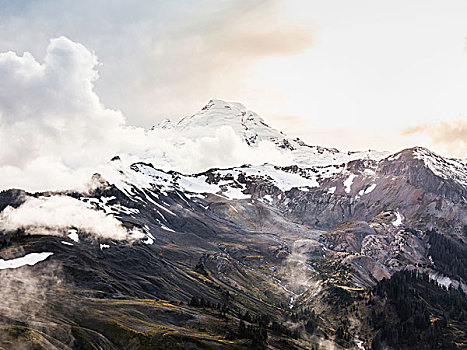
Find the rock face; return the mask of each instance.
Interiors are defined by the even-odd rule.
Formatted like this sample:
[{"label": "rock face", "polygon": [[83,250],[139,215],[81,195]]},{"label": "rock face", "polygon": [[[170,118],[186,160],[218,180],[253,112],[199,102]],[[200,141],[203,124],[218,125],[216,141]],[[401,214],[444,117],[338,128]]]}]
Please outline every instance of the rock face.
[{"label": "rock face", "polygon": [[[26,293],[32,302],[40,300],[44,308],[30,317],[23,312],[4,312],[0,320],[3,325],[22,324],[28,332],[53,348],[78,348],[88,343],[104,349],[128,348],[137,343],[143,348],[154,348],[186,342],[187,346],[241,348],[248,345],[232,336],[243,314],[266,315],[270,334],[268,346],[282,349],[286,337],[290,348],[307,348],[312,342],[341,347],[336,335],[326,328],[339,324],[337,312],[344,318],[347,312],[332,303],[335,297],[364,291],[401,270],[425,272],[437,280],[467,290],[466,282],[461,273],[448,275],[432,257],[428,230],[436,231],[464,253],[467,241],[467,167],[464,161],[444,158],[422,148],[407,149],[392,155],[373,151],[348,153],[306,144],[269,127],[261,118],[240,104],[213,100],[198,113],[174,123],[165,121],[155,128],[167,128],[193,138],[208,135],[211,129],[227,125],[249,145],[255,147],[261,142],[271,142],[291,159],[288,167],[268,164],[209,170],[194,175],[156,169],[152,164],[137,162],[126,168],[116,158],[103,173],[94,176],[87,192],[41,193],[30,194],[17,190],[0,192],[0,223],[13,222],[21,213],[22,205],[32,198],[71,197],[85,204],[85,208],[117,220],[128,235],[125,239],[102,238],[73,220],[57,223],[53,215],[47,224],[36,227],[31,223],[14,227],[0,224],[0,258],[8,260],[28,253],[44,251],[54,253],[48,259],[31,267],[22,267],[22,273],[32,270],[36,275]],[[316,322],[316,330],[298,340],[290,336],[296,330],[311,329],[290,315],[309,308],[323,315]],[[361,322],[348,329],[355,338],[363,334],[369,343],[375,334]],[[201,302],[193,297],[219,306],[219,313],[196,307]],[[41,276],[53,287],[36,294]],[[10,342],[16,329],[8,328],[8,336],[0,340]],[[0,310],[14,310],[12,305],[0,301]],[[58,316],[56,324],[41,327],[37,324],[49,324],[48,318]],[[0,295],[7,295],[13,291],[4,286]],[[79,308],[85,308],[92,316],[84,317]],[[292,325],[290,330],[278,327],[283,323]],[[112,313],[106,308],[118,304]]]}]

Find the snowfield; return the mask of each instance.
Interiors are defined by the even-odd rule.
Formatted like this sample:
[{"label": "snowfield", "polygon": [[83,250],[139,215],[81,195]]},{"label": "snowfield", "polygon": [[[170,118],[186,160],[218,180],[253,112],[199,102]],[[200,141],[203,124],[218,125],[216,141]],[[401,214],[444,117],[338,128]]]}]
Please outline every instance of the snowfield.
[{"label": "snowfield", "polygon": [[44,252],[40,253],[31,253],[19,258],[13,259],[8,260],[0,259],[0,270],[5,269],[13,269],[21,267],[26,265],[33,266],[39,262],[43,261],[53,254],[52,252]]}]

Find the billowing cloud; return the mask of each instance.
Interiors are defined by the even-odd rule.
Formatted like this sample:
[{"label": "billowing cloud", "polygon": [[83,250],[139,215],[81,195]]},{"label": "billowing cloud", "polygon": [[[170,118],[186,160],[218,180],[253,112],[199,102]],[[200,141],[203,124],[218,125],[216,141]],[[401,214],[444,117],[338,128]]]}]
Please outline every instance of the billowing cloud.
[{"label": "billowing cloud", "polygon": [[[283,116],[282,124],[293,124],[287,119],[289,114],[305,117],[299,136],[311,144],[324,141],[326,145],[348,149],[379,148],[393,151],[419,143],[420,134],[413,138],[402,137],[399,132],[401,128],[462,113],[466,111],[467,63],[464,48],[467,28],[461,0],[424,3],[420,0],[411,3],[395,2],[384,6],[358,1],[359,6],[348,1],[224,0],[173,1],[155,0],[115,0],[111,2],[86,0],[26,1],[3,2],[0,13],[0,52],[10,50],[20,54],[29,50],[38,62],[43,63],[43,53],[49,39],[63,35],[95,51],[103,63],[99,68],[100,80],[94,80],[96,92],[106,107],[121,110],[131,125],[150,127],[166,117],[174,119],[190,114],[209,99],[218,98],[242,102],[269,119],[271,115]],[[347,133],[337,136],[335,126],[356,135],[350,138]],[[18,177],[14,169],[9,169],[8,178]],[[421,145],[431,148],[436,147],[431,141]],[[10,158],[20,160],[12,150]],[[45,162],[38,162],[36,167],[41,168]],[[36,151],[32,143],[28,152]]]},{"label": "billowing cloud", "polygon": [[[96,84],[96,90],[106,105],[121,110],[133,124],[149,127],[155,122],[168,116],[174,118],[191,112],[201,104],[214,97],[230,99],[239,97],[238,91],[244,91],[243,95],[251,96],[245,88],[245,81],[251,77],[252,65],[261,59],[273,56],[290,56],[307,50],[313,42],[310,25],[291,20],[288,15],[283,0],[245,0],[225,1],[201,0],[194,2],[181,1],[139,0],[134,1],[114,0],[111,5],[105,2],[64,0],[59,3],[55,1],[25,2],[2,8],[0,19],[4,25],[0,27],[0,50],[31,51],[39,58],[49,38],[64,35],[82,43],[95,50],[104,64],[99,70],[102,77]],[[66,8],[66,17],[59,14]]]},{"label": "billowing cloud", "polygon": [[121,139],[122,133],[132,135],[144,131],[130,129],[124,126],[124,118],[120,112],[107,109],[101,104],[98,97],[93,91],[93,83],[97,77],[95,69],[97,58],[83,46],[62,37],[51,41],[42,64],[37,61],[28,52],[19,57],[14,52],[0,53],[0,75],[2,82],[0,90],[0,170],[2,174],[2,187],[25,186],[32,182],[52,185],[55,181],[58,187],[69,186],[71,177],[79,176],[82,182],[89,175],[80,171],[84,164],[91,167],[104,161],[114,152],[120,148],[119,143],[125,148],[125,139]]},{"label": "billowing cloud", "polygon": [[202,171],[211,167],[240,165],[246,163],[274,162],[281,156],[271,145],[263,144],[253,151],[235,135],[231,128],[225,127],[214,130],[211,135],[192,140],[187,140],[168,130],[147,131],[142,128],[128,126],[121,112],[105,108],[92,88],[98,76],[96,69],[98,62],[97,57],[83,46],[64,37],[51,40],[42,64],[29,53],[19,56],[12,52],[0,53],[0,75],[2,82],[0,89],[0,175],[0,188],[18,187],[32,191],[75,188],[82,185],[114,156],[118,154],[126,164],[138,160],[153,162],[157,167],[185,172]]},{"label": "billowing cloud", "polygon": [[429,136],[434,144],[443,149],[447,152],[461,158],[467,158],[467,118],[458,119],[449,121],[444,121],[429,123],[424,123],[403,129],[402,134],[406,136],[411,136],[417,134],[424,134]]},{"label": "billowing cloud", "polygon": [[106,238],[116,240],[132,240],[145,237],[142,232],[135,230],[131,232],[124,228],[116,218],[103,212],[94,210],[81,201],[70,197],[62,196],[50,196],[52,197],[27,198],[25,202],[17,208],[9,207],[5,208],[0,214],[0,230],[10,231],[22,228],[29,234],[34,234],[67,236],[70,229],[77,229],[85,232],[97,238]]},{"label": "billowing cloud", "polygon": [[253,148],[247,145],[228,124],[215,129],[209,129],[210,135],[206,136],[206,129],[197,135],[195,127],[192,133],[185,134],[177,131],[160,129],[151,130],[146,133],[147,144],[152,146],[144,148],[140,152],[128,157],[126,164],[138,158],[143,159],[165,170],[175,170],[185,173],[192,173],[201,172],[214,167],[229,167],[247,164],[262,164],[268,162],[274,164],[288,164],[289,158],[278,150],[272,142],[266,141],[260,141],[257,146]]}]

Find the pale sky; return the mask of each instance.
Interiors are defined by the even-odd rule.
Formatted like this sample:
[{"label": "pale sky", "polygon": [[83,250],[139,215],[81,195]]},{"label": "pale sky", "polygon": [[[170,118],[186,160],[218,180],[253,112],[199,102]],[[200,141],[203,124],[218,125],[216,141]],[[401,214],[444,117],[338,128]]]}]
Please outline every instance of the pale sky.
[{"label": "pale sky", "polygon": [[336,0],[272,1],[238,0],[114,1],[0,1],[0,52],[12,51],[19,55],[29,51],[37,61],[42,62],[50,40],[62,36],[83,45],[97,56],[99,79],[95,81],[95,91],[105,107],[121,111],[129,125],[148,127],[167,117],[175,120],[198,111],[211,97],[240,102],[258,113],[271,125],[293,136],[298,135],[309,143],[348,149],[376,149],[394,151],[414,145],[422,145],[448,156],[467,157],[467,0],[361,1]]}]

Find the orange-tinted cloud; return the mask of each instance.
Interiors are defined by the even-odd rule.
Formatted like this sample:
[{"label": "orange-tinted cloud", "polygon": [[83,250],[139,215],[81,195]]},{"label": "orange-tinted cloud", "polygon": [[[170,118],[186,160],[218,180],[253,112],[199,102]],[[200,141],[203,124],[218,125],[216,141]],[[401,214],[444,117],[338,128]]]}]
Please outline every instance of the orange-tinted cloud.
[{"label": "orange-tinted cloud", "polygon": [[293,55],[304,51],[312,45],[313,41],[313,34],[310,25],[301,24],[286,20],[281,13],[280,2],[276,1],[261,1],[253,5],[239,7],[224,19],[223,23],[217,30],[213,32],[212,42],[213,46],[220,50],[231,54],[233,59],[237,59],[241,57],[252,58],[257,57]]},{"label": "orange-tinted cloud", "polygon": [[402,130],[402,135],[407,136],[411,136],[417,134],[424,134],[429,136],[434,144],[442,147],[451,153],[463,158],[467,158],[467,118],[465,118],[454,120],[429,123],[425,123],[409,127]]}]

